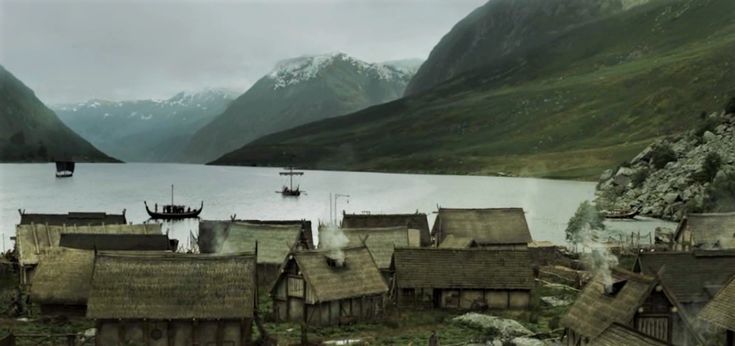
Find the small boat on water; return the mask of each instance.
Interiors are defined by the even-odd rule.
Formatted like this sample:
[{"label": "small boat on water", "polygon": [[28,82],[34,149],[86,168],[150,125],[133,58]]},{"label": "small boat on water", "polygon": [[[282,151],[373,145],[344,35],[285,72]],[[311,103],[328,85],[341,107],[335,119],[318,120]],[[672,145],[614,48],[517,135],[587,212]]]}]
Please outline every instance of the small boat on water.
[{"label": "small boat on water", "polygon": [[172,184],[171,189],[171,204],[166,205],[162,205],[161,211],[159,212],[157,203],[154,206],[154,210],[150,209],[145,200],[144,203],[147,212],[152,219],[173,220],[198,217],[203,208],[203,200],[198,209],[174,204],[174,187]]},{"label": "small boat on water", "polygon": [[300,196],[301,192],[300,188],[297,184],[296,188],[293,187],[293,176],[298,175],[303,175],[305,172],[294,171],[294,167],[287,167],[288,171],[278,173],[283,176],[289,176],[289,186],[285,186],[279,191],[275,191],[285,197],[296,197]]},{"label": "small boat on water", "polygon": [[59,178],[72,177],[75,169],[75,162],[73,161],[57,161],[55,162],[56,166],[56,177]]},{"label": "small boat on water", "polygon": [[621,210],[605,211],[601,212],[602,216],[609,219],[632,219],[636,217],[640,212],[640,208],[636,208],[631,210]]}]

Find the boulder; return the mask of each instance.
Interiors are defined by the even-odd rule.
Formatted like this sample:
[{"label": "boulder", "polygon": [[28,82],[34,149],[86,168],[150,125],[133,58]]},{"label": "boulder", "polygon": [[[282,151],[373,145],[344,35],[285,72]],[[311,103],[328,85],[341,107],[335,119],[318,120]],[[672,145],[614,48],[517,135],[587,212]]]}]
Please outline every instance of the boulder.
[{"label": "boulder", "polygon": [[511,340],[511,343],[516,346],[544,346],[547,344],[546,343],[540,340],[532,338],[526,337],[518,337]]},{"label": "boulder", "polygon": [[533,333],[517,321],[509,319],[505,319],[495,316],[476,313],[467,313],[453,318],[452,321],[466,325],[473,328],[479,329],[488,334],[492,334],[501,339],[506,340],[518,337],[533,335]]},{"label": "boulder", "polygon": [[604,182],[612,178],[613,172],[613,170],[611,169],[607,169],[601,174],[600,179],[601,182]]},{"label": "boulder", "polygon": [[715,141],[718,139],[717,135],[716,135],[710,131],[705,131],[702,137],[705,143],[710,143]]}]

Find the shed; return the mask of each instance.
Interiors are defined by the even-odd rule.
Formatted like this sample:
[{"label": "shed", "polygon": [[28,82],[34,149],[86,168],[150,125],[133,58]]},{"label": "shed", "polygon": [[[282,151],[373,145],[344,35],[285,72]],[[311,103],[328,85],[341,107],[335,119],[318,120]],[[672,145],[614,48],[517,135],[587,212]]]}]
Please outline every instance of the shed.
[{"label": "shed", "polygon": [[727,213],[712,213],[698,214],[692,213],[687,215],[679,224],[675,233],[676,249],[684,251],[695,249],[735,249],[735,212]]},{"label": "shed", "polygon": [[523,209],[519,208],[458,209],[440,208],[432,230],[436,243],[441,244],[447,236],[452,235],[462,238],[471,238],[479,245],[484,247],[491,246],[503,246],[519,248],[526,247],[532,240]]},{"label": "shed", "polygon": [[246,252],[255,252],[255,247],[257,242],[257,255],[258,283],[260,288],[270,288],[279,273],[280,268],[289,252],[293,249],[307,249],[308,245],[304,240],[304,235],[301,223],[284,224],[237,222],[218,223],[210,223],[209,233],[200,229],[199,248],[202,253],[217,253],[222,254]]},{"label": "shed", "polygon": [[255,255],[238,254],[234,255],[155,254],[115,254],[99,253],[95,264],[88,304],[87,317],[96,321],[96,345],[134,344],[139,345],[226,345],[238,346],[251,344],[251,328],[256,305]]},{"label": "shed", "polygon": [[60,242],[61,234],[137,234],[161,235],[161,224],[117,225],[75,226],[56,226],[32,224],[30,225],[16,225],[15,249],[20,269],[20,282],[23,284],[30,282],[33,274],[33,270],[38,262],[39,255],[52,248],[58,247]]},{"label": "shed", "polygon": [[590,342],[590,346],[663,346],[668,345],[664,342],[653,338],[625,325],[617,323],[614,323],[600,334],[599,337]]},{"label": "shed", "polygon": [[104,212],[71,212],[64,214],[40,213],[25,213],[25,211],[19,211],[21,219],[19,224],[23,225],[40,224],[56,226],[66,225],[89,226],[99,225],[127,224],[127,222],[124,209],[121,214],[108,214]]},{"label": "shed", "polygon": [[495,309],[524,309],[530,305],[531,291],[534,285],[533,273],[528,252],[524,250],[504,250],[476,248],[468,249],[424,248],[396,248],[393,261],[395,288],[394,295],[400,305],[423,304],[441,308],[466,309],[490,308]]},{"label": "shed", "polygon": [[681,306],[655,276],[639,274],[620,269],[615,269],[607,275],[600,273],[587,285],[562,319],[561,324],[565,329],[564,345],[573,346],[583,346],[592,344],[610,327],[615,323],[624,325],[665,343],[688,344],[699,337],[691,326],[688,316],[681,310]]},{"label": "shed", "polygon": [[94,251],[63,248],[54,248],[39,256],[41,257],[30,287],[30,296],[32,303],[40,305],[42,314],[78,315],[84,316],[91,282],[95,256]]},{"label": "shed", "polygon": [[725,346],[735,346],[735,276],[733,276],[725,287],[719,291],[715,297],[709,302],[699,314],[699,318],[725,330]]},{"label": "shed", "polygon": [[406,226],[409,230],[418,232],[420,239],[420,246],[431,246],[433,242],[430,234],[427,215],[423,213],[414,212],[416,213],[398,214],[353,214],[343,213],[341,228],[381,228]]},{"label": "shed", "polygon": [[285,262],[280,275],[271,290],[273,302],[273,315],[279,321],[305,322],[310,325],[334,325],[351,323],[360,320],[371,320],[381,315],[383,311],[384,295],[388,292],[388,288],[372,256],[365,246],[355,248],[346,248],[339,251],[297,251],[292,253]]}]

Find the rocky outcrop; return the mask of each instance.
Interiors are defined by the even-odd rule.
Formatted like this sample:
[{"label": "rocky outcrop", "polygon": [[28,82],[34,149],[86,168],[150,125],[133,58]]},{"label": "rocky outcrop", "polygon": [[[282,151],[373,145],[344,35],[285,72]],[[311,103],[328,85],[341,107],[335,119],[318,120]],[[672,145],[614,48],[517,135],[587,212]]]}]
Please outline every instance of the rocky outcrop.
[{"label": "rocky outcrop", "polygon": [[711,193],[710,185],[735,176],[735,114],[722,112],[711,114],[700,121],[696,128],[684,134],[668,137],[657,141],[645,149],[630,161],[625,163],[616,169],[607,170],[601,175],[597,190],[597,206],[607,210],[639,208],[642,215],[679,221],[688,211],[695,212],[708,211],[707,202]]}]

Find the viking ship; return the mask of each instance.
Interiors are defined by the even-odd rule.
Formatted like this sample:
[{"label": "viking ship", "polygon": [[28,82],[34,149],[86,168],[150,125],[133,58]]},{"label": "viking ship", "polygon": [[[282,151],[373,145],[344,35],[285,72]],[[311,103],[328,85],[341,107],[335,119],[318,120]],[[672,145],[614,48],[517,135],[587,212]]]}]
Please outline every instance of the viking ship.
[{"label": "viking ship", "polygon": [[144,203],[147,212],[152,219],[177,220],[177,219],[194,218],[198,217],[203,208],[203,200],[198,209],[192,209],[191,207],[187,207],[183,205],[178,205],[174,204],[174,185],[171,185],[171,204],[163,205],[160,212],[159,212],[157,203],[154,207],[154,211],[150,209],[145,200]]},{"label": "viking ship", "polygon": [[75,166],[75,162],[71,161],[57,161],[55,162],[56,166],[56,178],[72,177],[74,172]]},{"label": "viking ship", "polygon": [[287,167],[288,171],[278,173],[283,176],[289,176],[289,186],[283,186],[282,190],[276,192],[281,194],[286,197],[298,197],[301,193],[300,188],[298,184],[294,190],[293,183],[293,176],[298,175],[303,175],[303,172],[294,171],[293,167]]}]

